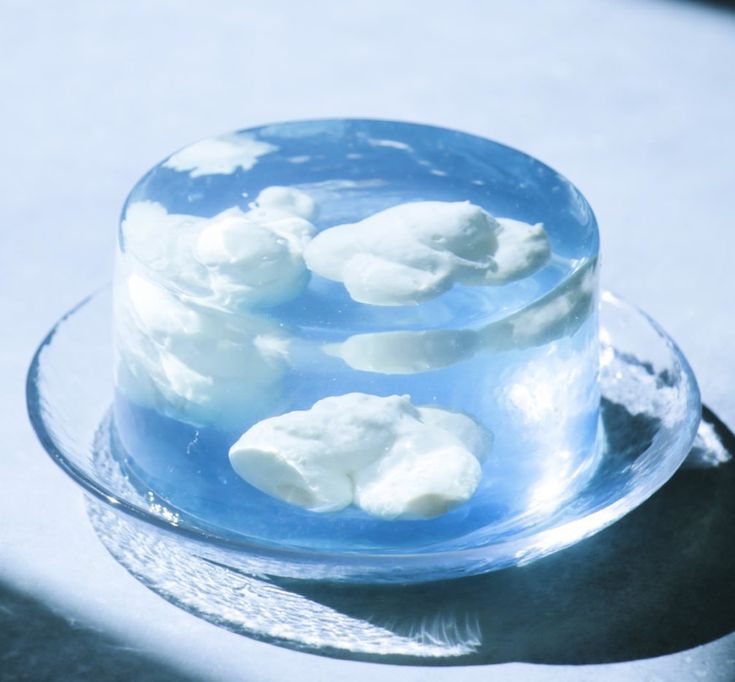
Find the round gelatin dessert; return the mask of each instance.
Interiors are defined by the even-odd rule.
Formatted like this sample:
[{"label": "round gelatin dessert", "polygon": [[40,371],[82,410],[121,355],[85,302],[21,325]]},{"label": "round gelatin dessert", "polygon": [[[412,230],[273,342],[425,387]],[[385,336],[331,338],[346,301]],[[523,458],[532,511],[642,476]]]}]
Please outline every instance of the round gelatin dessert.
[{"label": "round gelatin dessert", "polygon": [[529,528],[561,508],[593,475],[600,453],[597,292],[598,231],[591,208],[572,184],[541,162],[495,142],[451,130],[391,121],[331,120],[284,123],[246,130],[198,142],[173,154],[145,175],[129,194],[121,218],[115,280],[115,396],[113,416],[115,454],[138,487],[190,523],[223,536],[326,550],[450,550],[471,546],[481,529]]}]

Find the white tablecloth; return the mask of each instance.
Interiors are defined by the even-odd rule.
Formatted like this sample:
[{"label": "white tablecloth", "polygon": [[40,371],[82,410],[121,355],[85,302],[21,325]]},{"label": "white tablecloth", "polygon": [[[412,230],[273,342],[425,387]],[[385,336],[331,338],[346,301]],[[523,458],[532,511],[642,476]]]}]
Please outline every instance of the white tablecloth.
[{"label": "white tablecloth", "polygon": [[602,233],[605,285],[648,310],[676,338],[694,366],[706,401],[728,424],[735,425],[733,293],[735,289],[733,197],[735,190],[735,14],[703,5],[658,1],[586,0],[502,2],[290,1],[251,2],[220,0],[199,3],[162,0],[115,2],[5,0],[0,7],[1,158],[0,297],[5,323],[0,339],[0,400],[3,468],[0,478],[0,579],[66,615],[106,633],[124,645],[202,680],[367,680],[386,673],[395,681],[732,679],[734,636],[664,658],[612,665],[565,668],[520,663],[486,667],[422,669],[340,661],[280,649],[228,633],[173,607],[141,586],[110,558],[97,541],[87,521],[80,492],[47,458],[31,432],[24,410],[23,378],[35,345],[60,314],[109,278],[117,216],[127,191],[143,172],[171,151],[199,137],[267,122],[296,118],[358,116],[405,119],[463,129],[519,147],[555,167],[579,186],[597,213]]}]

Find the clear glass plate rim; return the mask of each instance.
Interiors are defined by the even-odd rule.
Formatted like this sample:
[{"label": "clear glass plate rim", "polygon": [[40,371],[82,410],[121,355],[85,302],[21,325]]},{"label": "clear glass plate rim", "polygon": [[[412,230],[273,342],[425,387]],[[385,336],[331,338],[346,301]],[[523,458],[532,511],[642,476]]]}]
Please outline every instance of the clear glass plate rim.
[{"label": "clear glass plate rim", "polygon": [[[279,560],[301,562],[333,562],[337,560],[347,563],[354,561],[363,565],[391,561],[419,563],[432,559],[464,558],[467,564],[477,560],[488,560],[487,551],[491,548],[506,556],[514,553],[514,547],[522,548],[543,543],[543,539],[552,535],[566,536],[566,531],[583,523],[587,528],[587,532],[568,535],[573,538],[569,543],[558,542],[553,545],[553,552],[575,543],[613,523],[638,506],[659,489],[675,472],[687,456],[689,448],[683,448],[678,457],[666,459],[655,484],[648,487],[637,486],[604,506],[589,513],[566,521],[557,526],[545,527],[540,531],[501,542],[483,544],[465,549],[447,551],[387,553],[383,552],[351,551],[330,552],[290,547],[280,547],[252,540],[223,538],[200,529],[173,523],[117,496],[91,477],[72,462],[58,443],[44,417],[43,403],[44,399],[37,380],[44,349],[50,345],[63,324],[83,308],[110,288],[109,283],[92,292],[59,318],[41,342],[33,355],[26,378],[26,401],[29,418],[36,435],[49,456],[83,490],[114,510],[166,532],[187,539],[235,552]],[[601,304],[625,308],[629,312],[639,316],[657,332],[680,365],[685,387],[697,405],[701,405],[700,393],[692,368],[678,346],[658,323],[643,310],[608,291],[601,293]],[[682,426],[688,429],[685,441],[692,444],[701,418],[694,418],[690,418]]]}]

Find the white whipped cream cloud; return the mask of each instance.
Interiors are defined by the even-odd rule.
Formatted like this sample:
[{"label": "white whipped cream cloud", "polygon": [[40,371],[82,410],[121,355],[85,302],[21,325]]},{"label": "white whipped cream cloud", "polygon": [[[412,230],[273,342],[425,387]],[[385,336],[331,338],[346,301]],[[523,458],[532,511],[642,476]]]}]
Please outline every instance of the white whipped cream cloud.
[{"label": "white whipped cream cloud", "polygon": [[411,374],[442,368],[470,358],[481,351],[498,352],[540,346],[565,336],[571,336],[587,319],[596,301],[597,283],[596,263],[592,261],[575,273],[561,286],[546,295],[533,304],[518,312],[478,330],[438,330],[382,332],[353,335],[341,343],[326,344],[323,349],[327,354],[339,357],[352,368],[363,371],[390,374]]},{"label": "white whipped cream cloud", "polygon": [[[310,277],[300,253],[315,229],[308,219],[315,215],[316,206],[307,193],[275,185],[262,191],[246,212],[234,207],[210,219],[169,213],[156,202],[140,202],[129,205],[122,228],[125,246],[116,291],[116,343],[119,357],[117,379],[119,388],[134,401],[195,425],[216,424],[237,429],[270,413],[280,400],[283,376],[288,368],[289,336],[279,325],[253,312],[251,308],[272,306],[299,295]],[[176,296],[159,283],[178,292]]]},{"label": "white whipped cream cloud", "polygon": [[553,290],[531,305],[503,319],[488,325],[479,332],[479,347],[493,351],[499,351],[528,348],[543,345],[559,338],[572,335],[587,318],[597,301],[598,280],[597,275],[597,260],[591,260],[576,271],[560,286]]},{"label": "white whipped cream cloud", "polygon": [[226,428],[237,428],[260,418],[273,409],[281,395],[281,381],[288,366],[289,337],[278,325],[258,316],[248,315],[229,316],[184,302],[162,288],[133,272],[116,293],[117,348],[119,359],[116,376],[118,388],[136,403],[157,409],[164,414],[198,426],[215,423]]},{"label": "white whipped cream cloud", "polygon": [[310,275],[304,264],[302,252],[314,232],[314,227],[309,221],[316,213],[315,203],[306,193],[290,188],[274,186],[263,190],[245,213],[236,206],[208,219],[184,214],[169,214],[162,205],[151,201],[135,202],[128,207],[122,227],[127,254],[156,272],[167,282],[182,289],[202,303],[225,309],[237,309],[273,306],[298,296],[306,286]]},{"label": "white whipped cream cloud", "polygon": [[326,353],[340,358],[351,367],[358,370],[387,374],[414,374],[444,367],[454,364],[470,357],[476,352],[478,343],[477,332],[470,330],[427,330],[423,331],[397,331],[359,334],[351,336],[341,343],[324,344],[323,349]]},{"label": "white whipped cream cloud", "polygon": [[408,396],[382,397],[360,393],[324,398],[307,410],[291,412],[259,422],[245,432],[228,453],[232,466],[243,479],[264,492],[292,504],[317,512],[334,512],[353,504],[372,516],[384,519],[418,519],[435,517],[467,501],[475,492],[481,477],[480,463],[491,447],[492,435],[465,415],[437,408],[413,407]]},{"label": "white whipped cream cloud", "polygon": [[259,157],[277,151],[278,147],[266,142],[255,139],[252,135],[241,133],[235,133],[206,139],[190,145],[173,154],[162,165],[180,172],[188,172],[191,177],[196,177],[219,174],[231,174],[239,168],[245,171],[249,170],[256,164]]},{"label": "white whipped cream cloud", "polygon": [[497,285],[527,276],[544,265],[550,255],[549,243],[542,224],[530,225],[512,220],[498,220],[478,206],[465,202],[426,201],[401,204],[372,215],[358,222],[333,227],[318,234],[305,249],[304,257],[309,268],[323,277],[343,283],[354,300],[373,305],[396,306],[420,303],[440,295],[457,283],[474,286]]}]

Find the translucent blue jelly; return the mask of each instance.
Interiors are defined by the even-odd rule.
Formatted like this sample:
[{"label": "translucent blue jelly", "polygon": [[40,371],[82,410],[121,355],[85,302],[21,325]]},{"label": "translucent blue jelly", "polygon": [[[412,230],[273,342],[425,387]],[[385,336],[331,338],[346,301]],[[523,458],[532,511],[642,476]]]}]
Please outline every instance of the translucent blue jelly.
[{"label": "translucent blue jelly", "polygon": [[[573,185],[539,161],[492,141],[445,129],[386,121],[333,120],[286,123],[242,131],[226,140],[244,139],[254,150],[250,159],[222,148],[224,163],[197,164],[162,162],[134,186],[122,216],[143,202],[163,214],[210,218],[235,205],[245,210],[262,189],[276,185],[302,189],[318,203],[317,230],[356,221],[386,208],[413,200],[471,201],[497,217],[544,224],[553,252],[547,264],[530,276],[501,286],[454,286],[444,294],[418,305],[387,307],[353,302],[343,284],[312,275],[301,295],[277,305],[227,308],[213,299],[180,263],[177,238],[166,231],[190,229],[173,220],[146,227],[161,234],[146,242],[126,233],[129,223],[124,220],[120,232],[116,285],[116,394],[114,413],[117,454],[138,486],[190,522],[223,534],[266,542],[324,549],[454,549],[473,545],[480,529],[533,524],[559,508],[592,474],[596,464],[599,414],[597,287],[598,232],[591,209]],[[228,448],[259,419],[310,408],[318,399],[351,392],[410,395],[412,403],[463,412],[494,433],[494,446],[483,467],[483,480],[471,500],[434,520],[388,521],[374,518],[353,507],[324,515],[301,509],[261,493],[236,475],[229,463]],[[395,332],[444,332],[448,345],[462,350],[425,371],[389,373],[356,369],[326,349],[355,335]],[[159,289],[177,312],[148,328],[130,313],[129,279],[134,276]],[[255,324],[274,362],[261,366],[249,355],[237,361],[241,338],[251,343]],[[515,325],[531,331],[517,344],[507,332]],[[191,365],[196,368],[196,383],[179,384]]]}]

